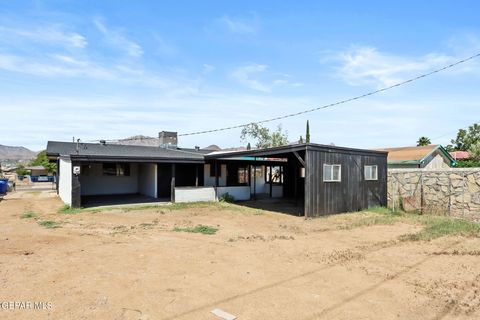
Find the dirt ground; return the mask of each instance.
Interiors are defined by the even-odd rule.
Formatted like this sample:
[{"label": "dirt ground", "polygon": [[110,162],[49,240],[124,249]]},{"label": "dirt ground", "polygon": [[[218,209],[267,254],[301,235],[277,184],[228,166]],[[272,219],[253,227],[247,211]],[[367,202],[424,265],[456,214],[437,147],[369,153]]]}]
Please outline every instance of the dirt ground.
[{"label": "dirt ground", "polygon": [[[480,319],[480,238],[445,237],[430,241],[399,241],[399,236],[421,230],[419,225],[403,223],[348,228],[361,214],[347,214],[310,220],[278,213],[248,209],[237,206],[206,205],[175,210],[164,207],[130,211],[119,209],[71,214],[56,213],[63,203],[50,191],[14,192],[0,203],[0,319],[220,319],[209,312],[216,307],[244,319]],[[213,235],[179,232],[172,231],[176,227],[195,226],[200,223],[220,229]],[[28,308],[9,308],[6,302],[50,302],[52,307],[39,310]],[[52,220],[60,223],[61,228],[47,229],[37,223],[42,220]],[[26,212],[35,213],[33,218],[20,218]]]}]

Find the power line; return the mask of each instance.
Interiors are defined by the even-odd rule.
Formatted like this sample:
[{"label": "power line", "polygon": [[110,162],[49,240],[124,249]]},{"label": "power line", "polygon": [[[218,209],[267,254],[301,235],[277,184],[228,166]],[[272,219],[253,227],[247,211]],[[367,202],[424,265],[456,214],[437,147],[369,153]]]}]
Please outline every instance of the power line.
[{"label": "power line", "polygon": [[329,108],[350,102],[357,100],[380,93],[394,88],[399,87],[432,75],[443,71],[464,63],[474,59],[480,57],[480,53],[478,53],[469,57],[435,70],[395,84],[390,86],[379,89],[357,96],[329,104],[305,110],[272,118],[254,122],[226,127],[208,130],[179,134],[179,136],[188,136],[197,135],[216,132],[230,130],[245,127],[252,124],[261,124],[275,121],[297,116],[304,114],[309,113],[320,110]]}]

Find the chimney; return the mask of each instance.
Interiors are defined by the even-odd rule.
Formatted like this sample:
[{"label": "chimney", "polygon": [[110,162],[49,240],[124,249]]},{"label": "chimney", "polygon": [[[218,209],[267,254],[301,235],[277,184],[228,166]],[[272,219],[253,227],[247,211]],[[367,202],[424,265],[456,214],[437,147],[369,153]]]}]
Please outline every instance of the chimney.
[{"label": "chimney", "polygon": [[159,145],[160,147],[171,148],[176,148],[178,143],[177,136],[177,132],[161,131],[159,134]]}]

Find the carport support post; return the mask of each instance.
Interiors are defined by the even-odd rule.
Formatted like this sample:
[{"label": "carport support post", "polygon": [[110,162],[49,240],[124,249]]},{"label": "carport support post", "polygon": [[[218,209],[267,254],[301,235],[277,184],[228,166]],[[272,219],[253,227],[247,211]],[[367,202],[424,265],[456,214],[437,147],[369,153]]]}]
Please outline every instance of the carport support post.
[{"label": "carport support post", "polygon": [[72,166],[70,170],[72,170],[71,175],[72,175],[71,196],[71,207],[74,208],[81,208],[81,186],[79,178],[77,174],[73,174],[73,168],[74,166],[78,166],[81,164],[77,163],[73,163],[72,161]]},{"label": "carport support post", "polygon": [[256,200],[256,161],[255,163],[256,159],[257,158],[254,158],[253,175],[254,179],[253,180],[253,199]]},{"label": "carport support post", "polygon": [[176,167],[174,162],[172,165],[172,170],[171,187],[171,202],[174,203],[175,201],[175,171]]},{"label": "carport support post", "polygon": [[195,186],[198,187],[199,171],[199,166],[197,163],[195,166],[196,171],[195,174],[196,174],[195,179]]},{"label": "carport support post", "polygon": [[273,187],[272,174],[272,166],[268,167],[270,168],[269,173],[269,177],[270,187],[269,185],[270,193],[270,198],[272,198],[272,187],[273,189],[272,185]]},{"label": "carport support post", "polygon": [[217,160],[214,160],[213,164],[210,164],[210,166],[214,165],[215,179],[215,188],[214,186],[215,192],[215,200],[218,201],[218,188],[219,182],[218,173]]},{"label": "carport support post", "polygon": [[251,169],[252,167],[249,163],[248,168],[248,185],[250,188],[249,187],[250,196],[250,200],[252,200],[251,185],[251,174],[252,170]]},{"label": "carport support post", "polygon": [[308,168],[309,160],[309,152],[308,148],[306,148],[305,153],[304,167],[305,171],[304,186],[304,215],[305,219],[309,217],[309,213],[311,216],[310,208],[310,204],[311,190],[311,182],[312,182],[309,176],[310,173]]}]

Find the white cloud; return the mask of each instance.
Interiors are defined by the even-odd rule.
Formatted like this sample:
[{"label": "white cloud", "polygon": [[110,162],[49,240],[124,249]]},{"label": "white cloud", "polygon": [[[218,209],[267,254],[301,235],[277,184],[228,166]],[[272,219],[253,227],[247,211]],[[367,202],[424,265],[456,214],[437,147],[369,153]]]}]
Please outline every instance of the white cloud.
[{"label": "white cloud", "polygon": [[36,27],[31,29],[11,28],[0,26],[0,39],[11,41],[16,41],[21,38],[40,43],[46,43],[63,45],[76,48],[85,48],[88,43],[85,37],[75,32],[66,32],[59,26],[48,26]]},{"label": "white cloud", "polygon": [[130,40],[124,36],[120,30],[115,30],[107,28],[106,24],[99,18],[97,18],[92,21],[96,27],[105,37],[106,41],[118,49],[126,52],[129,56],[136,57],[141,57],[143,54],[143,50],[141,46],[135,42]]},{"label": "white cloud", "polygon": [[352,85],[359,85],[372,84],[378,87],[384,87],[389,86],[425,72],[444,66],[456,60],[455,57],[443,54],[430,53],[420,57],[408,57],[380,52],[376,48],[368,47],[355,47],[345,52],[341,52],[335,55],[334,59],[340,62],[341,66],[337,70],[338,74],[343,80]]},{"label": "white cloud", "polygon": [[258,20],[257,18],[251,19],[247,19],[235,18],[227,16],[223,16],[220,20],[224,26],[226,26],[229,31],[233,33],[244,34],[253,34],[257,32],[258,28]]},{"label": "white cloud", "polygon": [[304,85],[300,83],[292,83],[288,80],[292,77],[288,74],[276,73],[268,73],[268,65],[258,64],[249,64],[236,68],[231,74],[231,78],[240,84],[250,89],[266,93],[271,92],[273,88],[278,86],[282,86],[299,87]]},{"label": "white cloud", "polygon": [[252,75],[264,72],[268,67],[267,65],[253,64],[248,65],[244,66],[238,68],[233,71],[232,76],[237,82],[251,89],[263,92],[271,92],[271,85],[266,84],[256,79],[252,79]]}]

